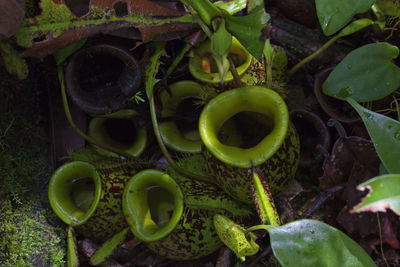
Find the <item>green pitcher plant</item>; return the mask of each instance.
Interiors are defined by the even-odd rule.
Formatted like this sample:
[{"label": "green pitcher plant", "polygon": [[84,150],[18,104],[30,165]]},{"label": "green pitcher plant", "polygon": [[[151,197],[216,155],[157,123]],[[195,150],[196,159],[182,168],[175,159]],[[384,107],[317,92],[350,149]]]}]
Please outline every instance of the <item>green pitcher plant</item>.
[{"label": "green pitcher plant", "polygon": [[[232,61],[239,76],[241,82],[247,85],[253,85],[261,83],[264,79],[265,75],[265,69],[264,65],[253,57],[240,43],[236,38],[232,38],[232,42],[229,49],[228,56]],[[197,48],[193,49],[192,54],[189,60],[189,70],[192,76],[199,81],[216,86],[222,82],[218,72],[218,69],[212,56],[211,41],[207,40],[202,43]],[[233,87],[234,74],[229,70],[224,79],[225,87],[229,88]]]},{"label": "green pitcher plant", "polygon": [[[147,128],[142,125],[139,115],[135,110],[128,109],[124,109],[113,113],[92,118],[88,127],[88,135],[97,141],[119,149],[133,156],[137,157],[141,155],[145,149],[147,144]],[[97,148],[99,153],[105,156],[117,156],[116,154],[105,149]]]},{"label": "green pitcher plant", "polygon": [[218,213],[233,217],[240,221],[249,220],[252,216],[252,210],[247,206],[231,198],[221,190],[210,184],[188,179],[171,170],[170,175],[159,170],[149,169],[135,174],[125,188],[123,195],[123,211],[133,234],[146,243],[149,249],[164,257],[177,260],[183,260],[196,259],[212,253],[223,245],[216,234],[213,223],[213,216]]},{"label": "green pitcher plant", "polygon": [[161,91],[159,96],[162,108],[161,113],[161,120],[164,120],[159,125],[162,138],[167,147],[175,151],[187,153],[200,153],[202,144],[198,131],[198,116],[195,115],[201,113],[202,103],[204,97],[208,98],[216,94],[212,89],[193,81],[184,80],[169,85],[170,93],[166,90]]},{"label": "green pitcher plant", "polygon": [[[258,166],[265,175],[272,194],[274,195],[282,190],[287,182],[294,177],[298,164],[300,147],[298,135],[294,127],[290,122],[286,105],[282,98],[275,91],[259,86],[248,86],[223,92],[206,104],[200,116],[199,125],[200,135],[205,146],[202,153],[205,158],[208,172],[227,193],[238,199],[252,204],[251,179],[246,179],[248,168]],[[233,139],[224,135],[230,135],[223,130],[229,123],[236,124],[236,133],[241,137]]]},{"label": "green pitcher plant", "polygon": [[95,165],[89,162],[76,160],[61,165],[53,174],[49,182],[48,195],[50,204],[54,211],[63,222],[73,227],[80,234],[97,242],[103,242],[125,228],[127,224],[122,211],[122,195],[126,182],[130,179],[132,175],[138,171],[137,166],[124,164],[117,164],[116,158],[112,167],[112,161],[98,161]]}]

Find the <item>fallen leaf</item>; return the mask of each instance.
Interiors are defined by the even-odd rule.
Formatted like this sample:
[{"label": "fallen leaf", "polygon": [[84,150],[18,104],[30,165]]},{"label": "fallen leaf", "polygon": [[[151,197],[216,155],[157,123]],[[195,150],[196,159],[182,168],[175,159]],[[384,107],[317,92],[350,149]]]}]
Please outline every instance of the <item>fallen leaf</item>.
[{"label": "fallen leaf", "polygon": [[[20,55],[24,57],[31,57],[42,58],[69,44],[101,33],[106,34],[115,30],[130,29],[138,29],[133,33],[127,33],[137,39],[145,39],[145,41],[155,40],[169,40],[182,37],[197,29],[197,25],[193,23],[192,17],[183,11],[176,9],[172,9],[147,0],[130,0],[125,2],[126,6],[118,6],[122,1],[112,0],[93,0],[84,5],[80,1],[54,0],[41,0],[40,5],[42,10],[41,14],[33,18],[26,18],[23,22],[23,24],[15,36],[18,45],[26,48]],[[141,33],[140,37],[136,35],[137,31]]]}]

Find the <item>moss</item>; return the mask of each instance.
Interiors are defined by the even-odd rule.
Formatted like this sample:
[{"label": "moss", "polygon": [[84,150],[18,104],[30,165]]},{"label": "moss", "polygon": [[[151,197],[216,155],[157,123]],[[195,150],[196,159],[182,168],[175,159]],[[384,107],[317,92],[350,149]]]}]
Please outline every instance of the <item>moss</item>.
[{"label": "moss", "polygon": [[35,38],[39,38],[41,40],[45,40],[49,38],[55,38],[59,36],[63,33],[75,28],[88,28],[111,23],[116,23],[130,25],[133,27],[142,28],[151,25],[159,25],[176,22],[193,22],[193,18],[189,15],[175,18],[168,18],[160,19],[152,17],[146,17],[142,15],[131,14],[131,15],[124,17],[116,17],[114,9],[102,9],[94,5],[90,5],[90,10],[88,14],[81,18],[76,17],[68,8],[66,5],[54,3],[52,0],[42,0],[41,3],[42,13],[34,18],[28,18],[24,20],[22,26],[14,37],[18,45],[27,48],[32,46]]},{"label": "moss", "polygon": [[0,173],[0,266],[64,266],[65,248],[65,231],[56,225],[57,218],[49,208],[45,186],[50,175],[48,143],[48,137],[45,129],[46,119],[41,116],[40,102],[42,93],[39,89],[46,88],[31,77],[39,74],[33,72],[30,79],[23,81],[19,81],[5,73],[4,69],[0,69]]},{"label": "moss", "polygon": [[40,204],[38,200],[33,200],[19,204],[13,205],[13,200],[7,199],[0,204],[0,237],[0,266],[64,266],[65,246],[65,230],[59,227],[54,227],[49,224],[47,218],[53,217],[51,211],[41,209]]}]

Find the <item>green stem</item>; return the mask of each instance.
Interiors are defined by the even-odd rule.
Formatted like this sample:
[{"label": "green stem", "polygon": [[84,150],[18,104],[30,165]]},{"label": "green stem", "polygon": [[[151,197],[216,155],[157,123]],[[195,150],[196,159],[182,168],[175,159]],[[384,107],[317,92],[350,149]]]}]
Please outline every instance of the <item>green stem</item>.
[{"label": "green stem", "polygon": [[330,46],[338,39],[342,36],[337,35],[333,37],[321,47],[316,51],[314,53],[307,57],[302,60],[288,71],[288,75],[289,77],[291,76],[307,63],[312,60],[319,55]]},{"label": "green stem", "polygon": [[165,81],[171,74],[175,69],[177,66],[181,61],[187,52],[191,49],[192,45],[190,43],[186,43],[185,47],[183,48],[179,54],[174,60],[167,70],[167,71],[163,78],[162,77],[162,81]]},{"label": "green stem", "polygon": [[235,88],[238,88],[243,86],[243,84],[238,73],[234,63],[232,57],[228,56],[229,63],[229,67],[231,72],[234,79],[233,81],[234,83]]},{"label": "green stem", "polygon": [[398,101],[396,97],[394,97],[394,100],[396,108],[397,113],[398,121],[400,121],[400,109]]},{"label": "green stem", "polygon": [[385,21],[385,15],[383,11],[382,13],[382,10],[375,4],[374,3],[371,7],[371,9],[375,15],[379,22],[380,21]]},{"label": "green stem", "polygon": [[185,177],[205,182],[212,183],[211,179],[189,172],[186,170],[178,166],[169,153],[168,150],[163,142],[162,138],[157,119],[156,112],[154,97],[149,98],[150,106],[150,110],[151,118],[155,135],[160,148],[164,156],[172,168],[179,173]]},{"label": "green stem", "polygon": [[58,77],[60,82],[62,99],[64,108],[65,114],[69,123],[71,127],[77,134],[83,138],[88,142],[101,148],[104,149],[108,150],[121,156],[128,158],[137,158],[125,152],[105,144],[99,142],[91,137],[87,135],[78,128],[74,122],[69,109],[68,101],[66,93],[64,77],[64,74],[62,66],[58,66],[57,71],[58,69]]},{"label": "green stem", "polygon": [[265,224],[261,225],[256,225],[248,228],[248,230],[247,228],[245,232],[246,234],[253,231],[260,230],[264,230],[268,231],[270,227],[269,225],[264,225]]}]

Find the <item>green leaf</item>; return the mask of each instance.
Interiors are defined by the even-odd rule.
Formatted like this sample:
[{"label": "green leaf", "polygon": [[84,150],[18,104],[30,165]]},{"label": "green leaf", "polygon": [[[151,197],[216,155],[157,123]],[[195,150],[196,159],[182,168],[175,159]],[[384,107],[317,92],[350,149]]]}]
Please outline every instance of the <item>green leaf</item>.
[{"label": "green leaf", "polygon": [[85,44],[87,39],[83,39],[68,45],[60,49],[53,53],[53,55],[57,64],[58,65],[62,64],[67,58],[78,50]]},{"label": "green leaf", "polygon": [[226,11],[230,14],[234,14],[246,8],[246,4],[247,0],[233,0],[229,1],[220,1],[214,2],[214,5],[221,9],[225,10]]},{"label": "green leaf", "polygon": [[399,162],[400,156],[400,122],[392,119],[386,116],[376,113],[367,109],[363,107],[359,104],[352,98],[347,98],[348,103],[352,105],[361,117],[374,144],[376,150],[383,164],[389,173],[400,173],[400,166]]},{"label": "green leaf", "polygon": [[365,182],[357,186],[357,190],[364,191],[365,189],[369,189],[368,195],[357,205],[353,208],[352,212],[363,212],[367,211],[376,212],[384,212],[388,209],[392,209],[396,214],[400,216],[400,174],[389,174],[376,177]]},{"label": "green leaf", "polygon": [[74,230],[73,229],[71,226],[68,226],[67,229],[67,266],[70,267],[78,267],[79,265],[79,259],[78,252],[77,243]]},{"label": "green leaf", "polygon": [[400,85],[400,68],[393,64],[392,60],[398,56],[399,52],[398,48],[387,43],[375,43],[366,45],[354,50],[350,53],[342,60],[328,77],[323,86],[323,92],[328,95],[336,98],[344,100],[349,96],[359,102],[374,101],[382,98],[394,92]]},{"label": "green leaf", "polygon": [[375,24],[375,22],[369,19],[365,18],[361,19],[359,19],[355,21],[352,22],[344,28],[338,33],[337,38],[340,38],[354,33],[368,26]]},{"label": "green leaf", "polygon": [[311,220],[298,220],[282,226],[266,226],[269,232],[271,245],[274,254],[282,266],[305,266],[310,267],[333,266],[361,266],[359,267],[377,266],[364,250],[355,242],[339,230],[319,221]]},{"label": "green leaf", "polygon": [[256,167],[251,169],[251,174],[253,182],[252,186],[253,198],[256,208],[258,214],[260,219],[263,224],[280,225],[280,219],[270,190],[266,182],[266,178],[265,177],[259,168]]},{"label": "green leaf", "polygon": [[328,0],[315,0],[316,7],[317,13],[318,18],[323,31],[326,36],[332,35],[343,27],[351,20],[354,15],[366,12],[374,4],[375,0],[334,0],[336,1]]},{"label": "green leaf", "polygon": [[216,27],[217,29],[213,34],[210,39],[211,39],[211,47],[213,54],[219,57],[225,56],[227,55],[232,42],[232,35],[226,30],[225,26],[225,22],[223,19],[217,18],[219,19],[214,19],[213,23],[219,24]]},{"label": "green leaf", "polygon": [[90,259],[90,264],[93,265],[97,265],[105,261],[120,244],[122,244],[126,237],[128,232],[129,228],[125,228],[125,229],[118,233],[113,236],[109,239],[94,253]]},{"label": "green leaf", "polygon": [[226,11],[224,16],[226,21],[226,27],[229,32],[238,39],[241,44],[258,60],[260,60],[263,53],[264,45],[263,35],[264,31],[267,26],[267,21],[271,18],[265,11],[263,6],[257,6],[248,16],[231,16]]}]

